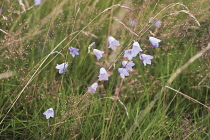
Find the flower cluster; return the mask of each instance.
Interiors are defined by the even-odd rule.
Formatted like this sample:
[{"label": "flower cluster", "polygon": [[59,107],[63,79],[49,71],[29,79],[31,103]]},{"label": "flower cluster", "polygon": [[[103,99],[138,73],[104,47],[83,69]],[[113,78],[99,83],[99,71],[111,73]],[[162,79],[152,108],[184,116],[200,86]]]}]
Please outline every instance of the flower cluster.
[{"label": "flower cluster", "polygon": [[[153,56],[145,54],[139,54],[144,51],[141,49],[140,44],[136,41],[133,42],[132,48],[124,51],[124,57],[128,59],[128,61],[122,61],[122,64],[123,68],[118,68],[118,71],[120,75],[123,79],[127,76],[129,76],[129,72],[133,70],[133,68],[131,67],[135,66],[134,62],[131,60],[135,57],[139,55],[140,61],[141,59],[145,67],[147,63],[148,64],[151,65],[151,59],[153,59]],[[108,39],[109,47],[107,47],[115,51],[115,47],[120,46],[120,44],[118,40],[111,36],[109,36]],[[110,76],[107,72],[105,68],[101,67],[100,70],[98,78],[99,78],[99,81],[108,81],[109,76]],[[58,65],[54,68],[58,69],[60,74],[63,73],[65,73],[68,67],[68,63],[64,63],[60,64],[56,64]],[[149,40],[152,46],[156,48],[159,46],[159,42],[161,42],[162,41],[154,37],[149,37]],[[97,49],[93,49],[93,54],[96,56],[97,60],[100,60],[105,52]],[[71,55],[74,57],[77,55],[79,55],[79,49],[73,47],[69,47],[68,50],[69,50]],[[98,82],[94,83],[89,87],[88,88],[88,92],[91,93],[95,93],[98,86]],[[95,46],[95,42],[94,42],[89,45],[88,52],[90,51],[91,47]]]},{"label": "flower cluster", "polygon": [[132,68],[135,64],[134,65],[133,61],[122,61],[122,65],[126,68],[118,68],[118,72],[119,72],[121,77],[122,77],[124,80],[125,76],[129,76],[129,73],[127,72],[134,70]]},{"label": "flower cluster", "polygon": [[[118,68],[118,72],[120,73],[121,78],[123,78],[123,79],[127,76],[129,76],[129,72],[133,70],[133,68],[131,67],[135,66],[134,62],[131,60],[139,54],[139,57],[142,61],[145,67],[147,63],[148,64],[151,65],[151,59],[153,59],[153,56],[139,53],[143,51],[140,46],[140,44],[136,41],[134,41],[132,48],[124,51],[124,57],[128,59],[128,61],[122,61],[122,64],[123,68]],[[108,36],[109,47],[107,48],[112,48],[110,49],[115,50],[115,47],[120,45],[119,41],[115,39],[116,38],[110,36],[109,38]],[[98,77],[100,82],[104,80],[108,81],[108,77],[110,76],[105,69],[105,68],[102,67],[100,70],[100,74]],[[161,42],[162,41],[158,39],[153,37],[149,37],[149,40],[153,47],[157,48],[159,46],[159,42]],[[98,60],[101,58],[104,53],[104,51],[99,51],[101,50],[94,49],[93,52],[97,59]],[[96,91],[97,86],[98,88],[98,83],[95,83],[88,87],[88,92],[91,93],[95,93]]]},{"label": "flower cluster", "polygon": [[[113,50],[115,50],[115,47],[120,46],[120,45],[119,41],[114,38],[115,37],[109,36],[108,39],[109,47],[107,47]],[[99,77],[98,75],[99,81],[108,81],[108,77],[111,76],[107,73],[106,69],[102,67],[101,69],[100,67]],[[106,51],[101,51],[97,49],[93,49],[93,52],[97,59],[98,60],[100,59],[105,52]],[[98,83],[96,83],[92,84],[89,88],[88,86],[88,92],[91,93],[95,93],[96,91],[97,86],[98,88]]]},{"label": "flower cluster", "polygon": [[[149,65],[151,65],[151,59],[153,59],[153,56],[141,53],[144,52],[137,41],[134,41],[134,42],[131,49],[128,49],[124,51],[124,58],[128,60],[126,60],[122,61],[122,68],[118,68],[118,71],[120,75],[123,79],[127,76],[129,76],[129,72],[133,70],[133,68],[135,65],[132,59],[138,55],[144,66]],[[103,51],[96,49],[91,49],[97,44],[94,42],[93,42],[89,45],[88,49],[88,53],[92,50],[92,55],[93,53],[98,61],[102,58],[105,53],[105,51]],[[107,47],[114,51],[116,48],[116,47],[120,46],[120,42],[113,37],[109,35],[108,40],[109,46]],[[108,81],[110,75],[108,73],[104,67],[100,68],[98,79],[100,81]],[[60,64],[56,64],[58,65],[54,68],[58,69],[59,74],[65,73],[67,70],[68,66],[69,66],[67,62]],[[154,37],[149,37],[149,41],[153,47],[158,48],[161,41],[161,40]],[[50,117],[54,117],[54,110],[51,108],[49,108],[43,113],[46,117],[46,119],[49,119]],[[98,87],[98,83],[96,82],[89,87],[88,86],[87,92],[90,93],[96,93],[96,91]],[[79,50],[78,48],[70,47],[68,49],[73,58],[77,55],[79,55]],[[161,24],[161,20],[160,22],[159,20],[155,22],[154,25],[157,28],[159,28]],[[41,4],[41,0],[35,0],[35,5],[39,5]],[[131,24],[131,26],[135,26],[136,24],[136,22],[132,21]],[[151,18],[149,22],[149,23],[153,22],[154,18]]]},{"label": "flower cluster", "polygon": [[137,56],[138,54],[139,53],[143,51],[140,47],[139,43],[135,41],[133,44],[133,45],[132,49],[125,50],[124,54],[125,55],[123,56],[128,58],[128,60],[132,60],[132,58]]}]

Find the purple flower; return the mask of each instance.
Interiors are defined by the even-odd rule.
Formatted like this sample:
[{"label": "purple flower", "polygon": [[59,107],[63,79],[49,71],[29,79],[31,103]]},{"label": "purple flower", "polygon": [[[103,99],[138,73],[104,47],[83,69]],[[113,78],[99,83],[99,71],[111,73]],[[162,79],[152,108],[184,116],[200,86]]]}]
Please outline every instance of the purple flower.
[{"label": "purple flower", "polygon": [[122,61],[122,65],[125,67],[127,65],[128,61]]},{"label": "purple flower", "polygon": [[149,37],[149,40],[153,47],[157,48],[159,46],[159,42],[163,41],[153,37]]},{"label": "purple flower", "polygon": [[106,70],[102,67],[100,70],[100,75],[98,76],[100,81],[105,80],[107,80],[108,82],[108,77],[111,75],[107,74]]},{"label": "purple flower", "polygon": [[128,70],[125,68],[118,68],[118,72],[119,72],[121,77],[122,77],[124,80],[125,76],[129,76]]},{"label": "purple flower", "polygon": [[140,57],[141,61],[142,60],[144,64],[145,67],[147,65],[145,64],[150,64],[151,66],[151,60],[149,59],[153,59],[153,56],[144,54],[141,54]]},{"label": "purple flower", "polygon": [[159,20],[157,20],[154,24],[155,27],[158,28],[161,26],[162,22]]},{"label": "purple flower", "polygon": [[129,50],[125,50],[124,54],[125,55],[123,56],[128,58],[128,60],[132,60],[132,58],[137,56],[137,55],[136,51],[132,49],[127,49]]},{"label": "purple flower", "polygon": [[42,0],[34,0],[34,4],[37,6],[38,5],[40,5]]},{"label": "purple flower", "polygon": [[0,15],[2,12],[2,8],[0,8]]},{"label": "purple flower", "polygon": [[136,55],[140,52],[144,51],[140,48],[140,47],[139,43],[135,41],[133,44],[132,50],[133,48],[134,52],[134,55],[136,52]]},{"label": "purple flower", "polygon": [[108,37],[109,47],[107,48],[111,48],[113,51],[115,48],[115,46],[120,46],[119,40],[118,42],[114,37],[110,36]]},{"label": "purple flower", "polygon": [[67,63],[63,63],[61,64],[56,64],[58,65],[54,68],[58,69],[60,74],[63,73],[65,73],[68,67],[68,64]]},{"label": "purple flower", "polygon": [[88,88],[88,92],[91,93],[95,93],[98,86],[98,83],[94,83],[89,87]]},{"label": "purple flower", "polygon": [[50,108],[46,110],[43,114],[46,115],[46,119],[49,119],[50,117],[54,117],[54,112],[53,108]]},{"label": "purple flower", "polygon": [[93,52],[96,57],[97,57],[97,61],[98,60],[101,58],[105,51],[101,51],[97,49],[93,49]]},{"label": "purple flower", "polygon": [[122,61],[122,65],[129,71],[130,71],[134,70],[132,68],[135,64],[134,65],[133,61],[128,61],[130,62],[126,61]]},{"label": "purple flower", "polygon": [[74,58],[76,56],[74,55],[79,55],[78,50],[79,52],[79,49],[72,47],[67,48],[69,49],[70,53]]},{"label": "purple flower", "polygon": [[136,21],[132,20],[130,20],[130,25],[132,26],[136,26],[137,25]]}]

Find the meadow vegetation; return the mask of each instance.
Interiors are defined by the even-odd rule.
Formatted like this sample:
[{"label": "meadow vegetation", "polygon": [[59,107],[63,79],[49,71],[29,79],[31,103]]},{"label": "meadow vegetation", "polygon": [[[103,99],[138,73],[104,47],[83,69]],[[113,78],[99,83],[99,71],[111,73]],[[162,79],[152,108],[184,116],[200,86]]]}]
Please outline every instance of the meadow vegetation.
[{"label": "meadow vegetation", "polygon": [[[209,49],[210,35],[210,8],[208,0],[112,0],[43,0],[40,5],[35,6],[32,0],[22,0],[22,4],[15,0],[5,0],[0,2],[1,11],[0,16],[0,94],[0,139],[67,139],[90,140],[101,139],[105,140],[120,139],[135,140],[140,139],[144,140],[153,139],[167,140],[171,139],[176,140],[210,140],[210,54]],[[135,65],[129,75],[122,79],[118,71],[124,58],[124,50],[131,49],[133,41],[138,41],[144,53],[154,57],[150,65],[144,65],[138,56],[132,59]],[[121,43],[114,51],[108,48],[108,36],[112,36]],[[108,81],[98,81],[99,72],[103,66],[110,76]],[[148,40],[149,35],[162,40],[157,48],[153,47]],[[65,73],[61,73],[54,67],[65,62],[69,64]],[[91,49],[98,49],[105,52],[100,60],[97,60]],[[79,49],[79,55],[72,57],[67,49],[71,46]],[[55,116],[48,119],[43,114],[48,108],[53,108]],[[95,94],[87,92],[89,87],[97,81],[98,87]],[[158,28],[153,25],[156,20],[161,20],[161,24]],[[95,42],[88,53],[91,42]],[[151,17],[155,18],[149,24]]]}]

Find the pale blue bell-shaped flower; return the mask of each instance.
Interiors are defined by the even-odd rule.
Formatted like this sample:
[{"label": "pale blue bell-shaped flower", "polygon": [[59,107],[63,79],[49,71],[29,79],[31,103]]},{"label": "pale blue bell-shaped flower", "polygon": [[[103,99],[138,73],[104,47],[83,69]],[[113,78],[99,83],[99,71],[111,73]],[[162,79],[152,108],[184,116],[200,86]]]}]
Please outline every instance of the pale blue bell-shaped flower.
[{"label": "pale blue bell-shaped flower", "polygon": [[158,28],[161,26],[162,22],[159,20],[157,20],[154,24],[155,27]]},{"label": "pale blue bell-shaped flower", "polygon": [[89,87],[88,88],[88,92],[91,93],[95,93],[98,86],[98,83],[94,83]]},{"label": "pale blue bell-shaped flower", "polygon": [[128,61],[130,62],[126,61],[122,61],[122,65],[129,71],[130,71],[134,70],[132,68],[135,64],[134,65],[133,61]]},{"label": "pale blue bell-shaped flower", "polygon": [[106,51],[101,51],[97,49],[93,49],[93,52],[97,59],[98,61],[100,59],[105,52]]},{"label": "pale blue bell-shaped flower", "polygon": [[68,67],[68,63],[64,63],[60,64],[56,64],[58,65],[54,68],[58,69],[60,74],[63,73],[65,73]]},{"label": "pale blue bell-shaped flower", "polygon": [[118,72],[119,72],[121,77],[122,77],[124,80],[125,76],[129,76],[128,70],[125,68],[118,68]]},{"label": "pale blue bell-shaped flower", "polygon": [[137,24],[138,23],[134,20],[130,20],[130,25],[132,26],[136,26]]},{"label": "pale blue bell-shaped flower", "polygon": [[34,0],[34,5],[39,6],[37,5],[41,5],[42,0]]},{"label": "pale blue bell-shaped flower", "polygon": [[145,67],[147,65],[145,64],[150,64],[151,66],[151,59],[153,59],[153,56],[144,54],[142,54],[141,53],[140,58],[144,64]]},{"label": "pale blue bell-shaped flower", "polygon": [[140,47],[139,43],[135,41],[134,42],[132,47],[132,51],[133,50],[135,51],[133,53],[137,55],[138,53],[143,51]]},{"label": "pale blue bell-shaped flower", "polygon": [[127,60],[132,60],[132,58],[137,56],[137,54],[136,50],[130,49],[126,50],[124,52],[124,57],[127,57],[129,59]]},{"label": "pale blue bell-shaped flower", "polygon": [[159,48],[159,42],[163,41],[154,37],[149,37],[149,40],[153,47],[157,48],[158,46]]},{"label": "pale blue bell-shaped flower", "polygon": [[45,118],[48,119],[51,117],[54,117],[54,112],[53,108],[51,108],[47,109],[43,114],[47,117]]},{"label": "pale blue bell-shaped flower", "polygon": [[118,42],[114,37],[110,36],[108,37],[109,47],[107,48],[112,48],[110,49],[115,50],[116,45],[117,46],[120,46],[119,40]]},{"label": "pale blue bell-shaped flower", "polygon": [[70,53],[72,56],[73,57],[75,57],[75,55],[79,55],[78,50],[79,52],[79,49],[72,47],[67,48],[69,49]]},{"label": "pale blue bell-shaped flower", "polygon": [[100,70],[100,75],[98,76],[100,81],[106,80],[107,82],[108,80],[109,75],[110,76],[105,69],[105,68],[102,67]]}]

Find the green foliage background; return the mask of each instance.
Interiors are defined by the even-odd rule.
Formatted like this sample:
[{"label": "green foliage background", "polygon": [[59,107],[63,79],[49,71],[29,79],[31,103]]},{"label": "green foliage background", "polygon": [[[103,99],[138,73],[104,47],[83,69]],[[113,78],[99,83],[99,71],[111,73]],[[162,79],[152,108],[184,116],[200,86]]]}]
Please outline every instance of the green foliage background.
[{"label": "green foliage background", "polygon": [[[0,73],[13,72],[13,76],[6,78],[0,78],[0,139],[128,139],[206,139],[210,139],[210,118],[210,109],[188,99],[169,89],[162,91],[171,75],[180,67],[196,54],[206,47],[209,41],[210,8],[208,0],[173,0],[169,1],[165,0],[134,1],[112,0],[108,1],[100,0],[44,0],[40,6],[34,6],[33,1],[23,0],[26,9],[26,13],[17,1],[4,1],[0,3],[0,7],[3,11],[0,15],[0,28],[7,33],[0,32]],[[209,77],[209,50],[204,55],[191,64],[169,85],[171,87],[201,102],[206,106],[210,106]],[[152,64],[144,67],[139,57],[133,59],[135,65],[134,70],[125,80],[121,79],[117,70],[121,65],[124,50],[130,48],[134,40],[138,41],[145,54],[153,55]],[[111,75],[109,81],[99,82],[99,87],[96,94],[87,94],[87,87],[96,82],[100,67],[105,67]],[[91,42],[96,42],[95,48],[106,51],[105,56],[98,62],[94,55],[88,52],[88,47]],[[112,36],[119,40],[121,45],[116,51],[108,50],[107,36]],[[159,48],[152,48],[147,37],[153,35],[162,40]],[[59,74],[54,66],[68,61],[69,66],[66,74]],[[161,20],[162,24],[160,28],[156,28],[147,23],[151,17]],[[55,112],[55,117],[46,120],[43,112],[52,107]],[[69,46],[79,48],[80,55],[73,58],[68,51]],[[134,19],[138,24],[133,27],[128,23]],[[138,34],[136,37],[128,28]],[[179,12],[187,9],[189,13]],[[117,94],[120,100],[115,99]],[[127,117],[125,107],[129,115]],[[201,26],[196,23],[197,19]],[[127,8],[119,5],[130,7]]]}]

